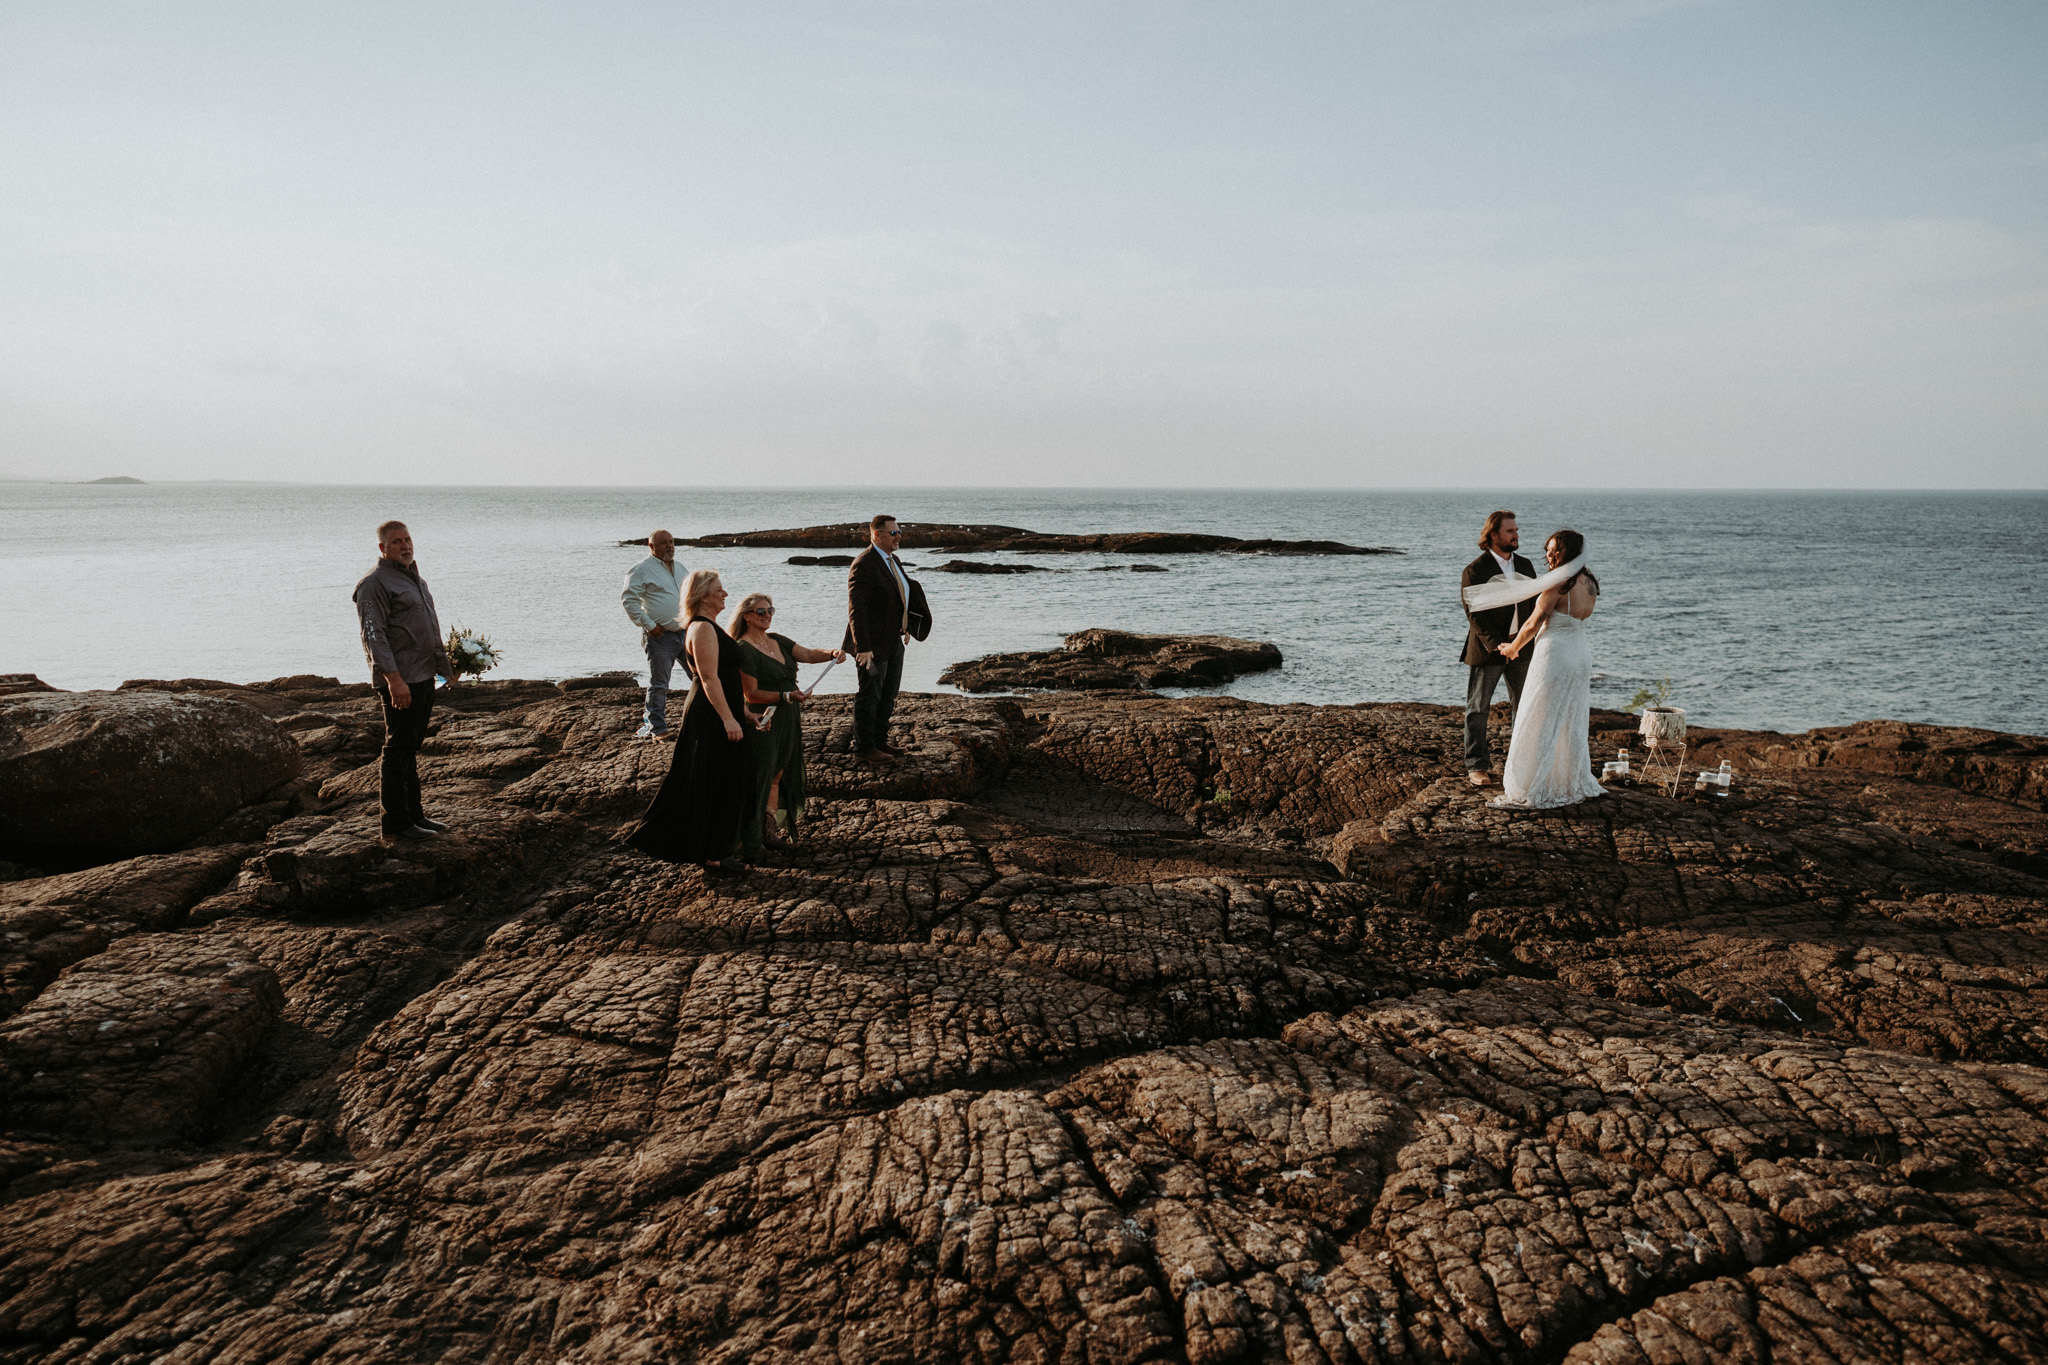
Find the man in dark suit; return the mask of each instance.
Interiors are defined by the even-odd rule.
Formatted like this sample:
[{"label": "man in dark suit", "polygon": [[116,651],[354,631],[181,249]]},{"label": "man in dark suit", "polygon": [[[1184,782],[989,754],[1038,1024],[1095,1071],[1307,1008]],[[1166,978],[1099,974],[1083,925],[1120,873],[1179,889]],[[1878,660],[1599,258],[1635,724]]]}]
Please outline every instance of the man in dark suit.
[{"label": "man in dark suit", "polygon": [[[1477,613],[1467,610],[1468,630],[1462,657],[1469,670],[1465,720],[1465,760],[1471,784],[1484,787],[1491,782],[1491,762],[1487,736],[1487,717],[1497,685],[1506,678],[1511,706],[1518,706],[1529,663],[1529,653],[1510,661],[1499,650],[1519,632],[1529,602]],[[1482,553],[1463,570],[1460,589],[1500,578],[1537,578],[1532,562],[1516,553],[1519,542],[1515,513],[1497,509],[1486,518],[1479,541]]]},{"label": "man in dark suit", "polygon": [[855,558],[848,575],[848,624],[842,647],[855,658],[859,687],[854,708],[854,755],[898,758],[903,751],[888,742],[888,730],[901,680],[905,648],[910,635],[911,584],[895,556],[902,535],[898,521],[889,515],[877,515],[870,520],[870,546]]}]

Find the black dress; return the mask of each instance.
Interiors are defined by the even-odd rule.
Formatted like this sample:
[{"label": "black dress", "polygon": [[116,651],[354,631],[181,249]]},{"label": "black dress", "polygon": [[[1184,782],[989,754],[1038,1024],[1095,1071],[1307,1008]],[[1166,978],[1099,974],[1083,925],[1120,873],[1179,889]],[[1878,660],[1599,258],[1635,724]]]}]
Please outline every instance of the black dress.
[{"label": "black dress", "polygon": [[[626,837],[629,844],[652,856],[669,861],[707,863],[732,856],[753,786],[749,743],[727,739],[722,721],[707,697],[686,649],[682,657],[693,684],[682,711],[670,771],[638,826]],[[715,684],[721,688],[732,716],[746,726],[739,646],[709,618],[695,615],[691,622],[704,621],[718,634],[719,657]]]}]

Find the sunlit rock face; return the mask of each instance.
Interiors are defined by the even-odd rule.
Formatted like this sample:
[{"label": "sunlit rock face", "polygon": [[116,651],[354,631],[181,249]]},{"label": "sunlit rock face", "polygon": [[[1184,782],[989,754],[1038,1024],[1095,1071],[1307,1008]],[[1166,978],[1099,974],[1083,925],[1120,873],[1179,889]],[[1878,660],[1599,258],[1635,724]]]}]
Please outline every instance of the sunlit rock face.
[{"label": "sunlit rock face", "polygon": [[1100,628],[1070,633],[1057,650],[995,654],[951,665],[939,680],[973,693],[1028,690],[1121,691],[1221,686],[1244,674],[1277,669],[1284,659],[1273,643],[1209,635],[1145,635]]},{"label": "sunlit rock face", "polygon": [[[0,886],[0,1360],[753,1361],[1972,1361],[2048,1355],[2048,992],[2048,819],[2027,802],[2039,741],[1912,727],[1904,749],[1883,729],[1693,737],[1738,766],[1728,798],[1622,790],[1560,812],[1497,812],[1463,780],[1458,712],[1416,705],[1315,707],[1103,694],[904,698],[895,764],[854,759],[844,699],[807,707],[811,806],[801,847],[733,882],[646,860],[615,842],[661,780],[670,749],[632,740],[639,699],[630,687],[484,683],[447,694],[421,766],[442,839],[387,848],[376,838],[374,698],[330,679],[287,679],[255,689],[302,752],[301,795],[216,816],[217,842]],[[1595,762],[1623,731],[1596,717]]]}]

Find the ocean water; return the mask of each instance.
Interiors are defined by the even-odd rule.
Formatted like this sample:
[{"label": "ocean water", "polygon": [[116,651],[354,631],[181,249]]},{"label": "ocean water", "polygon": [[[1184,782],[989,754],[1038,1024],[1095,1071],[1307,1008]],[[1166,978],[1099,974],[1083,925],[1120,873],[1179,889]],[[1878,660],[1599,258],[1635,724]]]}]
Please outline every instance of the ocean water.
[{"label": "ocean water", "polygon": [[[922,575],[937,618],[931,638],[910,648],[905,688],[932,691],[945,664],[985,653],[1053,647],[1064,633],[1097,625],[1160,633],[1217,633],[1276,641],[1287,659],[1282,671],[1241,679],[1229,692],[1272,702],[1460,701],[1464,683],[1457,578],[1492,507],[1518,511],[1525,553],[1540,563],[1540,539],[1558,526],[1581,530],[1604,591],[1593,625],[1596,705],[1621,706],[1642,684],[1665,675],[1696,724],[1792,730],[1883,717],[2048,734],[2046,493],[1546,492],[871,489],[774,491],[601,488],[0,484],[0,672],[34,672],[61,688],[109,687],[134,677],[258,680],[297,672],[366,678],[349,592],[374,559],[374,525],[389,516],[408,521],[444,621],[487,633],[505,654],[499,676],[551,678],[645,666],[618,597],[622,575],[644,552],[614,542],[661,526],[686,535],[859,520],[885,510],[911,526],[904,559],[928,567],[944,558],[917,549],[917,522],[999,522],[1044,531],[1175,530],[1403,547],[1405,554],[1369,557],[1156,556],[1168,574],[1087,571],[1131,556],[971,554],[1045,564],[1064,572],[1010,576]],[[844,570],[786,565],[790,551],[684,549],[682,563],[720,568],[731,591],[774,594],[780,631],[815,647],[836,644],[844,621]],[[851,666],[839,667],[823,690],[851,690]]]}]

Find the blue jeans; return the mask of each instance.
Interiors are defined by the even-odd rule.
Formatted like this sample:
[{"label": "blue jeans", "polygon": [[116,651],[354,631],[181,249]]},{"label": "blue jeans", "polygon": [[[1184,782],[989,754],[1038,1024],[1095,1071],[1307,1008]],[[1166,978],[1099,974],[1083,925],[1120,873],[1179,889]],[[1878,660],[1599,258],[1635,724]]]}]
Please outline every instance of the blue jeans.
[{"label": "blue jeans", "polygon": [[651,632],[643,633],[643,648],[649,664],[649,679],[645,694],[644,724],[646,729],[655,734],[666,733],[666,699],[673,669],[684,648],[685,634],[673,631],[665,631],[658,635]]},{"label": "blue jeans", "polygon": [[900,652],[891,658],[875,656],[870,667],[857,667],[858,689],[854,707],[854,747],[856,751],[875,748],[886,743],[889,726],[902,677],[904,658]]}]

